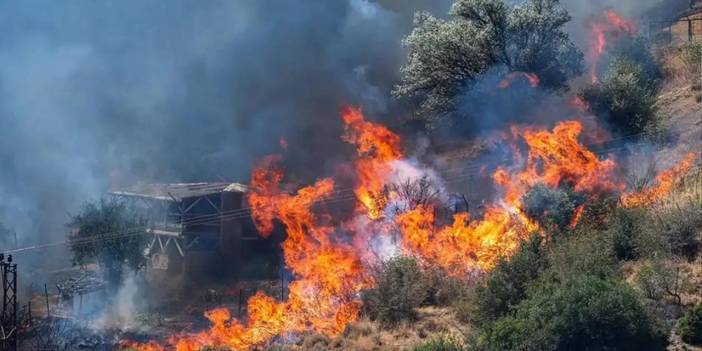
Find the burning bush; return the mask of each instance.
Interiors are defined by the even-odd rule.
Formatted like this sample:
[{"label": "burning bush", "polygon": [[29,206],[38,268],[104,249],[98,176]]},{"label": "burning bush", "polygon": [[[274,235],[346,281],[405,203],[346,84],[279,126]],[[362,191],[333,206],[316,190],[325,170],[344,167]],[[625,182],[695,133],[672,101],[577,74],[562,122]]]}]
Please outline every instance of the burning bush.
[{"label": "burning bush", "polygon": [[522,206],[526,215],[536,220],[543,227],[549,227],[554,226],[561,230],[566,228],[572,221],[576,214],[577,209],[584,201],[583,197],[566,188],[561,188],[553,189],[543,184],[537,184],[528,191],[522,198]]},{"label": "burning bush", "polygon": [[612,64],[601,83],[596,83],[588,87],[581,92],[581,98],[588,103],[592,111],[605,120],[623,134],[631,135],[655,129],[657,121],[656,111],[654,105],[656,100],[657,88],[656,81],[650,77],[640,64],[627,58],[618,58]]},{"label": "burning bush", "polygon": [[517,306],[514,313],[497,321],[485,332],[480,341],[482,349],[489,350],[636,350],[664,350],[667,343],[665,336],[637,299],[636,293],[622,282],[585,275],[566,282],[549,281],[533,288],[529,294],[529,298]]},{"label": "burning bush", "polygon": [[702,346],[702,304],[698,304],[687,312],[680,320],[678,326],[678,332],[684,342],[694,345]]},{"label": "burning bush", "polygon": [[413,320],[416,316],[415,309],[427,300],[429,289],[421,268],[415,259],[404,257],[397,257],[381,263],[377,265],[372,273],[375,283],[375,288],[364,290],[362,297],[365,313],[371,318],[385,324],[392,325],[404,320]]}]

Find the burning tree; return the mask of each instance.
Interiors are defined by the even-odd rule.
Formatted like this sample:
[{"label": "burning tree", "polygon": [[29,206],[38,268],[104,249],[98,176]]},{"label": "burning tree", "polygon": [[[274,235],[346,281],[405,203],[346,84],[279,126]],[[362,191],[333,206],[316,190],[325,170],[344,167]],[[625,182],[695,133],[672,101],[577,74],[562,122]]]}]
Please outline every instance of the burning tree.
[{"label": "burning tree", "polygon": [[74,229],[69,235],[69,246],[73,254],[73,262],[76,266],[96,262],[106,271],[108,282],[116,286],[121,280],[124,266],[136,271],[140,269],[146,264],[145,249],[147,245],[146,219],[139,217],[134,210],[128,207],[125,203],[115,200],[102,199],[96,203],[86,203],[79,214],[72,216],[69,226]]}]

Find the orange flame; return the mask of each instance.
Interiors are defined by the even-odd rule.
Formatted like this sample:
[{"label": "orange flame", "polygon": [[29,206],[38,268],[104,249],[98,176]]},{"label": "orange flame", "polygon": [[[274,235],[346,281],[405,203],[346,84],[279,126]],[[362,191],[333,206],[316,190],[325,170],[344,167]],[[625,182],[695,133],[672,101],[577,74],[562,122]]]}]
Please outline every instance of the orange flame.
[{"label": "orange flame", "polygon": [[[366,121],[359,109],[348,108],[343,111],[346,132],[342,139],[356,145],[358,157],[354,162],[358,179],[355,191],[358,203],[354,214],[378,224],[369,235],[399,234],[402,250],[429,264],[438,266],[453,275],[463,277],[475,272],[483,272],[492,269],[500,258],[512,256],[522,239],[540,227],[523,213],[521,199],[530,188],[538,183],[554,188],[566,183],[576,191],[592,195],[603,191],[620,192],[624,187],[614,174],[615,162],[610,158],[601,160],[578,141],[583,127],[579,121],[560,122],[551,130],[512,127],[512,137],[525,141],[528,151],[523,160],[517,143],[510,143],[518,166],[509,168],[500,167],[493,173],[493,180],[504,192],[501,200],[488,206],[481,218],[472,220],[467,212],[455,214],[451,223],[445,224],[437,219],[436,210],[432,205],[425,204],[410,208],[390,219],[384,217],[385,206],[394,198],[384,190],[398,171],[395,162],[403,158],[400,137],[383,126]],[[330,336],[340,334],[347,324],[358,319],[360,310],[359,292],[374,283],[368,277],[366,253],[356,238],[343,239],[338,232],[344,231],[360,237],[356,227],[345,222],[340,223],[315,204],[330,197],[334,189],[333,179],[322,179],[292,194],[282,191],[280,185],[285,173],[279,165],[280,156],[269,156],[254,170],[247,198],[255,225],[263,236],[269,236],[277,220],[285,227],[288,236],[282,245],[285,263],[294,275],[287,300],[279,301],[260,292],[248,300],[246,320],[234,319],[226,308],[213,309],[205,313],[212,327],[199,333],[172,336],[165,346],[154,343],[141,344],[127,343],[122,344],[141,351],[192,351],[221,346],[242,350],[264,344],[277,336],[314,330]],[[680,165],[659,175],[657,188],[642,195],[627,195],[625,203],[633,203],[640,198],[649,199],[670,189],[671,183],[690,168],[692,158],[687,158]],[[570,223],[572,227],[576,225],[584,209],[580,205]]]},{"label": "orange flame", "polygon": [[342,118],[345,124],[345,134],[342,139],[356,146],[359,158],[355,161],[355,165],[359,183],[354,191],[370,220],[376,220],[382,218],[389,196],[383,192],[393,170],[392,162],[403,158],[401,147],[401,140],[399,136],[388,129],[384,126],[366,121],[360,109],[348,107],[343,110]]},{"label": "orange flame", "polygon": [[589,25],[592,32],[590,47],[588,55],[588,59],[591,67],[590,71],[592,83],[598,82],[597,71],[597,66],[604,51],[612,45],[611,38],[620,36],[624,34],[633,37],[638,30],[636,24],[620,15],[612,9],[607,9],[601,13],[599,17],[590,21]]},{"label": "orange flame", "polygon": [[482,220],[470,222],[468,213],[461,213],[454,215],[453,223],[441,228],[436,228],[433,207],[420,206],[414,209],[396,216],[395,220],[400,230],[404,247],[408,254],[418,256],[424,261],[441,268],[453,275],[463,277],[472,272],[479,271],[486,271],[494,267],[501,257],[510,257],[520,241],[536,227],[531,222],[515,213],[511,214],[508,210],[500,207],[489,207]]},{"label": "orange flame", "polygon": [[625,207],[632,207],[649,205],[663,198],[670,193],[670,192],[683,176],[689,172],[693,165],[695,158],[695,154],[691,152],[686,155],[679,163],[657,175],[655,179],[656,185],[645,189],[639,192],[632,192],[623,194],[621,198],[622,202]]},{"label": "orange flame", "polygon": [[[177,351],[192,351],[211,346],[224,346],[237,350],[243,350],[263,343],[278,335],[313,330],[329,335],[339,334],[348,323],[357,319],[360,309],[357,292],[368,285],[361,262],[351,246],[334,238],[335,228],[327,223],[328,216],[316,214],[312,208],[314,203],[328,196],[335,186],[331,179],[318,180],[314,185],[302,188],[294,195],[280,192],[279,184],[283,177],[282,169],[275,166],[278,157],[269,157],[254,171],[248,197],[255,223],[262,235],[268,235],[274,227],[273,220],[280,220],[287,230],[287,239],[282,243],[285,262],[295,275],[295,279],[289,286],[289,295],[287,301],[278,301],[259,292],[248,300],[248,321],[244,323],[232,318],[228,310],[222,308],[209,311],[204,314],[212,324],[211,329],[195,334],[172,338],[169,342]],[[152,343],[136,347],[141,351],[161,350]]]},{"label": "orange flame", "polygon": [[528,81],[529,85],[533,88],[537,88],[540,83],[540,79],[537,75],[533,73],[519,72],[511,72],[499,83],[498,87],[501,89],[505,89],[511,86],[516,78],[522,77]]},{"label": "orange flame", "polygon": [[496,183],[502,186],[505,191],[504,201],[518,208],[521,204],[520,199],[532,186],[541,183],[552,188],[556,188],[565,183],[573,187],[575,191],[593,193],[608,191],[623,191],[623,184],[617,181],[614,172],[616,164],[612,158],[601,160],[577,140],[582,131],[582,124],[577,121],[565,121],[557,124],[551,132],[544,130],[539,130],[529,127],[521,129],[513,128],[513,135],[521,136],[530,148],[524,169],[513,174],[501,167],[496,171],[493,177]]}]

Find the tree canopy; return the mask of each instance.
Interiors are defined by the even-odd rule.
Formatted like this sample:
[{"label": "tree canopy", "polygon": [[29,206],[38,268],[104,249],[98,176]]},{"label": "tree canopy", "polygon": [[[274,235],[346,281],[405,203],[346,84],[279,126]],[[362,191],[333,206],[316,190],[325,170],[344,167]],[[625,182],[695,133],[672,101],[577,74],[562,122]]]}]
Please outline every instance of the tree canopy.
[{"label": "tree canopy", "polygon": [[122,277],[123,267],[127,267],[135,271],[141,269],[146,263],[146,257],[144,253],[147,244],[146,225],[146,219],[141,217],[123,202],[116,200],[101,199],[98,203],[86,203],[79,214],[72,216],[69,226],[75,230],[69,234],[69,245],[73,253],[73,264],[82,265],[89,263],[98,263],[106,272],[110,283],[118,283]]},{"label": "tree canopy", "polygon": [[583,56],[570,39],[563,26],[571,19],[566,10],[561,7],[558,0],[530,0],[519,6],[510,6],[503,0],[457,0],[449,11],[452,18],[448,20],[439,19],[427,13],[418,13],[415,18],[416,28],[402,41],[408,50],[408,62],[401,68],[402,79],[393,91],[397,97],[414,99],[419,103],[418,117],[430,126],[456,112],[458,97],[492,66],[504,66],[509,71],[536,74],[539,78],[542,87],[549,89],[562,89],[569,78],[581,72]]}]

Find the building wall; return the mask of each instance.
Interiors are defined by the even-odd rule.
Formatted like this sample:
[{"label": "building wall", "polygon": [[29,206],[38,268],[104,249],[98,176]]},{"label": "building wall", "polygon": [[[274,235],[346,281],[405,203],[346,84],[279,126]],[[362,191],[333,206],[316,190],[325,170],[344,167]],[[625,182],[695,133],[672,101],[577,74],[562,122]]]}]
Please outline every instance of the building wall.
[{"label": "building wall", "polygon": [[671,42],[677,45],[681,45],[691,40],[702,40],[702,12],[681,19],[672,26],[670,28],[670,32]]}]

